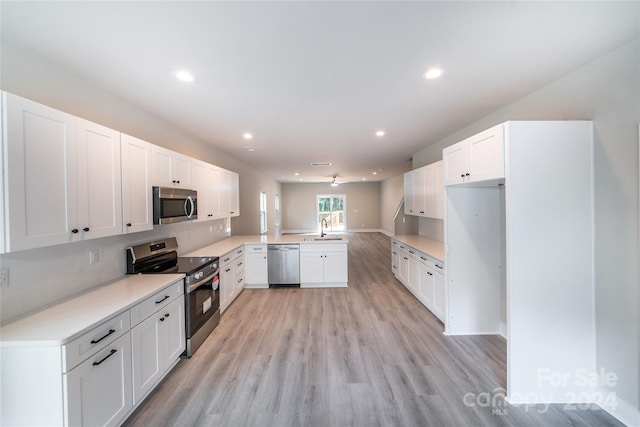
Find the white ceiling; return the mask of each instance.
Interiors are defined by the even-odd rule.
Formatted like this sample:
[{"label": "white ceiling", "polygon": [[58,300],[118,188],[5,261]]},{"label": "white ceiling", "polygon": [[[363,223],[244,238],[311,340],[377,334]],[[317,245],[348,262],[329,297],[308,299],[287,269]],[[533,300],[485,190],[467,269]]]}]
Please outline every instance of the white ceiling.
[{"label": "white ceiling", "polygon": [[[206,142],[284,182],[328,181],[336,173],[339,181],[381,180],[410,168],[410,156],[443,137],[639,36],[639,1],[569,2],[396,2],[214,2],[210,1],[136,2],[0,2],[2,40],[34,50]],[[190,69],[199,80],[193,85],[176,82],[171,72],[180,68]],[[446,74],[438,81],[427,81],[421,76],[429,66],[444,66]],[[310,162],[333,162],[331,167],[311,168]],[[245,131],[255,135],[249,143],[241,137]],[[381,139],[373,134],[383,128],[387,134]]]}]

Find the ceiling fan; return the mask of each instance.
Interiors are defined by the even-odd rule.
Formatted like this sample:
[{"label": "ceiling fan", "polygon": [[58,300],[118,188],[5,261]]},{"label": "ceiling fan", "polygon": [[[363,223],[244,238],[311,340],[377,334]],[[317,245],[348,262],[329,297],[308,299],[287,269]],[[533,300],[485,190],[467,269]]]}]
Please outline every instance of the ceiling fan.
[{"label": "ceiling fan", "polygon": [[332,187],[336,187],[340,184],[342,184],[342,182],[340,182],[336,181],[337,175],[334,174],[332,178],[334,178],[333,179],[330,184]]}]

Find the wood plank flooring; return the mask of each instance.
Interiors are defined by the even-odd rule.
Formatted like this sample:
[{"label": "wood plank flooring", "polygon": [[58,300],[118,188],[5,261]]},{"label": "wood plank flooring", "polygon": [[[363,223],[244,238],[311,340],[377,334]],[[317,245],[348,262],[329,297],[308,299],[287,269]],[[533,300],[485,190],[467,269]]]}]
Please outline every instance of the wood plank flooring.
[{"label": "wood plank flooring", "polygon": [[[526,407],[509,406],[500,398],[506,386],[506,341],[498,336],[447,337],[443,335],[443,325],[394,278],[390,270],[390,238],[380,233],[349,233],[349,287],[333,289],[295,289],[244,290],[222,316],[221,323],[191,359],[181,361],[127,422],[127,426],[438,426],[617,426],[622,425],[604,411],[568,409],[561,405]],[[497,398],[494,405],[482,401],[483,397]]]}]

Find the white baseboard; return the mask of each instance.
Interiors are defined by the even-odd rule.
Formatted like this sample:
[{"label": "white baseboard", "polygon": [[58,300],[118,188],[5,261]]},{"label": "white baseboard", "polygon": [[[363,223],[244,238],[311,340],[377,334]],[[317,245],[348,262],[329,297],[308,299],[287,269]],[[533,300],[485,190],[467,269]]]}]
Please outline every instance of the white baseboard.
[{"label": "white baseboard", "polygon": [[595,392],[599,398],[600,402],[594,402],[600,407],[619,421],[629,427],[640,427],[640,410],[616,395],[615,392],[602,387],[598,387]]},{"label": "white baseboard", "polygon": [[500,334],[503,338],[507,339],[507,327],[506,323],[502,322],[500,322],[499,329],[499,336]]}]

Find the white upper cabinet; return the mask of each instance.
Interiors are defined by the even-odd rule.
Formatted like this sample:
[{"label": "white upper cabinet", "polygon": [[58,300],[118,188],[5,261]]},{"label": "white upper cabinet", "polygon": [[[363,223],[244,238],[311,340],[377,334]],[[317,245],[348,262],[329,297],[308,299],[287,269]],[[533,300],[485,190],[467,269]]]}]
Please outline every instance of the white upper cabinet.
[{"label": "white upper cabinet", "polygon": [[236,217],[240,215],[239,202],[239,174],[235,172],[227,171],[230,175],[229,198],[229,216]]},{"label": "white upper cabinet", "polygon": [[122,212],[124,233],[130,233],[144,231],[153,229],[152,195],[151,144],[147,142],[125,134],[121,134],[122,181]]},{"label": "white upper cabinet", "polygon": [[504,179],[504,125],[500,124],[444,149],[443,154],[445,173],[445,184],[447,185],[479,183]]},{"label": "white upper cabinet", "polygon": [[106,127],[9,93],[0,92],[2,98],[1,127],[2,174],[0,174],[0,253],[12,252],[153,229],[153,186],[198,189],[199,221],[239,216],[239,178],[238,174],[157,146]]},{"label": "white upper cabinet", "polygon": [[442,219],[444,218],[444,190],[442,166],[442,160],[431,164],[411,171],[404,174],[405,206],[405,214],[410,215]]},{"label": "white upper cabinet", "polygon": [[81,119],[77,119],[78,142],[77,159],[78,215],[77,225],[83,239],[103,237],[122,234],[121,159],[121,152],[120,133],[100,125]]},{"label": "white upper cabinet", "polygon": [[167,149],[162,148],[154,145],[152,148],[152,157],[153,185],[161,187],[173,187],[190,189],[190,169],[191,159],[188,157]]},{"label": "white upper cabinet", "polygon": [[76,118],[70,115],[11,94],[3,93],[4,116],[3,120],[6,134],[4,162],[7,192],[5,196],[6,210],[6,251],[15,251],[70,242],[77,239],[78,235],[71,232],[72,227],[77,227],[76,151],[77,147]]},{"label": "white upper cabinet", "polygon": [[192,160],[191,165],[191,178],[192,188],[197,191],[198,214],[198,221],[203,221],[217,219],[224,217],[220,211],[219,168],[210,164],[196,160]]},{"label": "white upper cabinet", "polygon": [[219,203],[220,215],[223,217],[232,217],[239,216],[239,177],[237,173],[223,169],[219,169],[219,187],[220,191],[219,196]]},{"label": "white upper cabinet", "polygon": [[410,171],[404,174],[404,211],[406,215],[417,215],[415,207],[415,178],[414,171]]},{"label": "white upper cabinet", "polygon": [[15,251],[122,233],[120,165],[120,141],[118,132],[11,94],[3,93],[4,107],[3,121],[6,130],[5,153],[5,164],[7,180],[6,202],[8,215],[5,220],[7,224],[6,251]]}]

